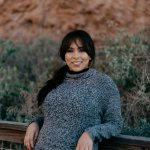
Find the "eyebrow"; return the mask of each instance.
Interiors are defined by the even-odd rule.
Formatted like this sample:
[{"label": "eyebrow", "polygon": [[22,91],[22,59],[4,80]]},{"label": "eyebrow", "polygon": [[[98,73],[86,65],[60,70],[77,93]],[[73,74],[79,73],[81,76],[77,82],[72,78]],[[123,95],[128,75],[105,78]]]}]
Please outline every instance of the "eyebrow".
[{"label": "eyebrow", "polygon": [[[81,48],[85,48],[82,46],[78,46],[79,50]],[[69,47],[69,49],[73,49],[73,47]]]},{"label": "eyebrow", "polygon": [[78,48],[83,48],[83,46],[78,46]]}]

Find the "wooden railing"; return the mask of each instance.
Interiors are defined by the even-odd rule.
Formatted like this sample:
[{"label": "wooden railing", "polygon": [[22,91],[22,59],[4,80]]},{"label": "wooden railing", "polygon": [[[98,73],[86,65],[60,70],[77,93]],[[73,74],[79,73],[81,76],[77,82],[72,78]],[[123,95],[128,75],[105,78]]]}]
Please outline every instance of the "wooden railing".
[{"label": "wooden railing", "polygon": [[[100,144],[100,149],[103,150],[150,150],[150,138],[134,136],[123,135],[119,135],[119,136],[111,138],[112,139],[106,140],[105,140],[101,143]],[[0,121],[0,141],[5,141],[17,143],[23,144],[23,141],[27,124],[23,123],[14,122],[4,121]]]},{"label": "wooden railing", "polygon": [[0,140],[5,141],[11,142],[18,143],[22,144],[23,142],[24,137],[27,125],[28,124],[16,122],[6,121],[0,121]]}]

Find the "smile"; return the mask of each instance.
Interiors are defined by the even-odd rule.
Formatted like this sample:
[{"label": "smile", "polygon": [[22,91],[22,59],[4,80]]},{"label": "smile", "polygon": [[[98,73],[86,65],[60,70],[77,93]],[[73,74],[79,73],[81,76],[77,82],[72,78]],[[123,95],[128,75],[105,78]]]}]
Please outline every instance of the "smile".
[{"label": "smile", "polygon": [[79,61],[75,61],[77,62],[71,62],[75,65],[79,65],[83,62]]}]

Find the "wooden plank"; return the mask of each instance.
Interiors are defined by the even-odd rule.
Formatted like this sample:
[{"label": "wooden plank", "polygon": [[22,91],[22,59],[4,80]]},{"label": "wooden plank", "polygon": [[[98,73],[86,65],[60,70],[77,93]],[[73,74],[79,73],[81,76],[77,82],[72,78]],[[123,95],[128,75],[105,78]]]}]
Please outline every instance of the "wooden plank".
[{"label": "wooden plank", "polygon": [[[147,150],[145,148],[142,147],[136,147],[137,146],[119,145],[118,144],[116,145],[116,144],[108,144],[108,145],[104,145],[102,146],[101,145],[99,147],[100,150]],[[148,149],[147,149],[148,150]]]},{"label": "wooden plank", "polygon": [[111,139],[113,143],[117,142],[118,143],[127,145],[140,146],[146,147],[150,148],[150,138],[146,137],[136,136],[124,135],[120,135]]},{"label": "wooden plank", "polygon": [[21,143],[22,145],[24,137],[25,133],[25,132],[20,131],[16,130],[3,129],[2,131],[0,128],[0,140],[5,141],[16,143]]},{"label": "wooden plank", "polygon": [[26,123],[17,122],[9,121],[4,121],[0,120],[0,128],[3,129],[7,129],[18,130],[25,131],[28,124]]},{"label": "wooden plank", "polygon": [[9,121],[0,121],[0,140],[11,142],[17,143],[21,143],[22,145],[24,137],[27,125],[26,123],[22,123]]},{"label": "wooden plank", "polygon": [[[105,150],[150,150],[150,138],[146,137],[133,136],[125,135],[120,135],[112,138],[108,140],[103,140],[100,144],[100,149]],[[0,121],[0,140],[5,141],[13,142],[15,143],[19,143],[23,144],[23,141],[27,125],[27,123],[14,122],[10,121]]]},{"label": "wooden plank", "polygon": [[137,136],[121,135],[120,135],[116,137],[112,137],[112,138],[108,140],[104,140],[100,143],[100,147],[104,150],[108,150],[108,147],[111,150],[122,150],[126,149],[135,150],[143,150],[145,149],[150,150],[150,138]]}]

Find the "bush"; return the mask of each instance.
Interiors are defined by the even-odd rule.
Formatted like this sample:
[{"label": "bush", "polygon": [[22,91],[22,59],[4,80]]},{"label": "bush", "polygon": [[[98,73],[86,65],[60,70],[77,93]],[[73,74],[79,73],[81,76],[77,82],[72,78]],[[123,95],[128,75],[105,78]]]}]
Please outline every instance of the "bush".
[{"label": "bush", "polygon": [[12,41],[1,39],[0,42],[0,82],[1,80],[0,89],[0,118],[4,120],[11,120],[24,122],[28,120],[36,110],[35,107],[36,93],[40,89],[36,88],[42,86],[47,79],[51,77],[51,74],[58,62],[53,60],[57,55],[58,44],[44,37],[40,37],[27,43],[14,44]]},{"label": "bush", "polygon": [[139,136],[143,136],[150,137],[150,125],[149,121],[148,123],[146,119],[141,119],[137,125],[137,127],[133,127],[125,126],[124,127],[122,131],[122,134],[129,135]]},{"label": "bush", "polygon": [[150,122],[150,114],[149,116],[150,108],[150,42],[148,41],[150,36],[150,30],[148,29],[147,31],[143,31],[139,33],[136,35],[128,36],[130,35],[125,32],[121,32],[117,35],[119,36],[112,37],[105,39],[104,44],[98,49],[101,49],[97,52],[99,61],[96,65],[97,68],[108,74],[114,79],[118,86],[120,90],[122,102],[122,107],[125,123],[125,125],[132,126],[136,126],[141,118],[146,118],[148,122],[149,120]]}]

